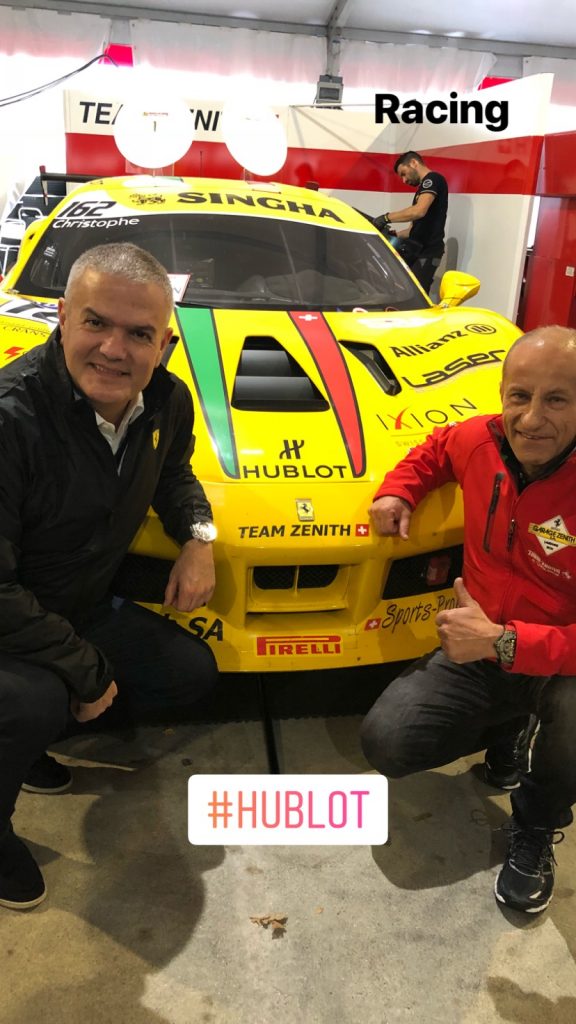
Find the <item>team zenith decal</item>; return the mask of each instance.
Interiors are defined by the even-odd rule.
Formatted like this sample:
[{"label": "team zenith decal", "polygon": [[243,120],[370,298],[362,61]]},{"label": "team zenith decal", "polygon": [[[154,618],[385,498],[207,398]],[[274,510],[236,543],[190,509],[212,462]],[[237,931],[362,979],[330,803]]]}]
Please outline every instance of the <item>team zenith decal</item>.
[{"label": "team zenith decal", "polygon": [[492,363],[502,363],[506,349],[496,349],[488,352],[472,353],[449,362],[443,369],[431,371],[422,374],[420,379],[412,380],[405,376],[401,379],[413,389],[421,389],[442,383],[461,373],[474,368],[479,365],[486,365]]},{"label": "team zenith decal", "polygon": [[354,534],[351,524],[333,523],[294,523],[286,524],[250,525],[238,526],[240,540],[285,537],[349,537],[353,535],[357,537],[368,537],[370,533],[370,527],[369,523],[354,524]]}]

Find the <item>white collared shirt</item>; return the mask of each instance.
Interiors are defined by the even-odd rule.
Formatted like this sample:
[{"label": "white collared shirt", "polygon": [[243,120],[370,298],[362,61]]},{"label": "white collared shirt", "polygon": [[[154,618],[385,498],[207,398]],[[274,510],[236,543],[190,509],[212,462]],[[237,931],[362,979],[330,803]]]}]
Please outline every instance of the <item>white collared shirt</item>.
[{"label": "white collared shirt", "polygon": [[144,403],[142,391],[140,392],[134,402],[128,408],[117,429],[114,424],[107,421],[95,411],[96,420],[99,431],[109,444],[112,450],[113,454],[116,454],[124,438],[130,424],[140,416],[144,410]]}]

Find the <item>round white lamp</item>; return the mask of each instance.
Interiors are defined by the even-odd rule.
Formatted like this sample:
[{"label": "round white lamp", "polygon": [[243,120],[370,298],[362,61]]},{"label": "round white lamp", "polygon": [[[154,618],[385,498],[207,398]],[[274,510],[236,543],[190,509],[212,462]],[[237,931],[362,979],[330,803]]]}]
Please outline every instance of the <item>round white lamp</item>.
[{"label": "round white lamp", "polygon": [[287,141],[284,127],[271,108],[263,105],[241,105],[236,102],[230,102],[224,107],[221,124],[222,134],[226,145],[233,158],[244,168],[252,173],[264,176],[275,174],[285,164],[287,153]]},{"label": "round white lamp", "polygon": [[184,156],[190,147],[194,134],[194,119],[184,101],[151,97],[147,99],[127,102],[123,105],[116,119],[114,127],[114,137],[119,150],[126,159],[135,166],[147,169],[154,169],[168,166]]}]

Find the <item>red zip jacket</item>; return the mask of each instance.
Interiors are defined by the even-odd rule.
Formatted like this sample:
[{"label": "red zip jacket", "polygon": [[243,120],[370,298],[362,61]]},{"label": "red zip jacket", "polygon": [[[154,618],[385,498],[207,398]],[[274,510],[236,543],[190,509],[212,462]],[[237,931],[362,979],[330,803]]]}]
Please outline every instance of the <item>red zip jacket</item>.
[{"label": "red zip jacket", "polygon": [[464,502],[464,583],[491,621],[503,624],[517,632],[517,649],[510,671],[530,675],[576,675],[576,451],[570,454],[545,477],[528,483],[520,490],[516,475],[503,458],[506,447],[501,417],[481,416],[437,430],[421,445],[417,447],[386,476],[375,497],[391,495],[403,498],[414,508],[430,491],[454,480],[461,485]]}]

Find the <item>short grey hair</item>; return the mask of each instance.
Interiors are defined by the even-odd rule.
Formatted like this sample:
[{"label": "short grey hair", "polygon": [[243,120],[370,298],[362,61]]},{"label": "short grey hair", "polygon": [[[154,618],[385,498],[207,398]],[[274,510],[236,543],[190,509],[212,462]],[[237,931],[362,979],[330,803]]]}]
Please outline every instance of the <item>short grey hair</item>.
[{"label": "short grey hair", "polygon": [[117,275],[138,283],[155,283],[163,291],[170,311],[173,307],[173,291],[167,272],[160,262],[149,252],[131,243],[107,243],[92,248],[84,252],[72,265],[66,285],[64,297],[69,298],[70,291],[79,277],[89,268],[98,272],[113,275]]}]

